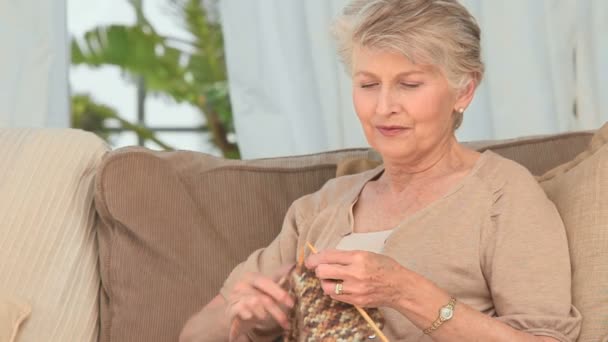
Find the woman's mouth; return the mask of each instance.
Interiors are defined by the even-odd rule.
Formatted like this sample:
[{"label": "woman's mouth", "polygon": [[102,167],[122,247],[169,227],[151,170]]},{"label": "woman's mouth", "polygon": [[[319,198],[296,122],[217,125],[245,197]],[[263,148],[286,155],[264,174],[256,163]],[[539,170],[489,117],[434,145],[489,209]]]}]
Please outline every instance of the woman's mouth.
[{"label": "woman's mouth", "polygon": [[390,137],[399,135],[404,133],[410,130],[410,128],[401,126],[376,126],[377,129],[382,135]]}]

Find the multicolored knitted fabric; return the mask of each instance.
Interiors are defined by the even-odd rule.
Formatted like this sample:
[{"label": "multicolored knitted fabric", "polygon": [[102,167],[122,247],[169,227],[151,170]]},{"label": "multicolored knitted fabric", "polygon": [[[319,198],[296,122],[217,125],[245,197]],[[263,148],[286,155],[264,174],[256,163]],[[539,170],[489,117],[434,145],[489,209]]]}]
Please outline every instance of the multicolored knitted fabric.
[{"label": "multicolored knitted fabric", "polygon": [[[344,342],[367,341],[368,337],[374,335],[374,331],[353,305],[337,301],[324,294],[319,280],[314,272],[301,265],[297,265],[290,273],[284,285],[295,300],[296,304],[290,314],[291,329],[284,333],[283,342]],[[384,318],[378,309],[367,309],[365,310],[381,330],[384,324]]]}]

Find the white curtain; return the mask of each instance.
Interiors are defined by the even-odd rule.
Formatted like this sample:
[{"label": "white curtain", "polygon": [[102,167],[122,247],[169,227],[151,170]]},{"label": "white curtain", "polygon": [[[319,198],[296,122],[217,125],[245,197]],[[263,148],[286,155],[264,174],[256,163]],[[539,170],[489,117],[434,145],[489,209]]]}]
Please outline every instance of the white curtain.
[{"label": "white curtain", "polygon": [[347,146],[364,146],[366,142],[353,113],[348,78],[336,59],[328,28],[333,18],[347,1],[309,0],[272,0],[256,1],[222,0],[220,9],[224,31],[231,95],[238,141],[243,157],[248,158],[308,153]]},{"label": "white curtain", "polygon": [[608,119],[608,108],[605,95],[608,85],[608,43],[603,34],[608,30],[608,2],[601,0],[541,0],[537,1],[521,0],[498,1],[476,0],[462,0],[465,5],[477,19],[482,30],[483,57],[487,68],[485,79],[478,90],[475,100],[466,113],[464,124],[457,136],[464,140],[503,138],[597,128]]},{"label": "white curtain", "polygon": [[[243,156],[250,158],[309,153],[340,148],[367,146],[366,142],[353,110],[349,81],[338,62],[329,32],[330,22],[349,0],[271,0],[257,1],[221,0],[220,10],[224,29],[230,85],[237,135]],[[603,37],[608,30],[608,2],[601,0],[462,0],[481,25],[483,54],[487,69],[486,75],[458,133],[460,140],[494,139],[595,128],[608,119],[608,91],[608,40]]]},{"label": "white curtain", "polygon": [[68,42],[65,0],[0,0],[0,127],[69,127],[69,117],[68,84],[67,78],[68,66]]},{"label": "white curtain", "polygon": [[587,128],[597,127],[598,123],[608,121],[608,39],[606,35],[608,31],[608,1],[602,0],[586,0],[577,2],[578,28],[576,61],[577,81],[576,85],[577,107],[580,114],[579,119],[582,127]]}]

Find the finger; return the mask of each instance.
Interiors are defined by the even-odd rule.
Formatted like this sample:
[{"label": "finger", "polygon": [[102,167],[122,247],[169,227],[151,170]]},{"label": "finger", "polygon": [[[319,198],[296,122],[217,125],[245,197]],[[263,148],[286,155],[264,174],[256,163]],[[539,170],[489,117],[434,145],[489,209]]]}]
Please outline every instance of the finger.
[{"label": "finger", "polygon": [[291,297],[286,290],[281,287],[271,279],[266,277],[261,276],[256,278],[252,282],[252,286],[258,290],[274,299],[276,302],[282,303],[290,308],[294,306],[295,302]]},{"label": "finger", "polygon": [[351,275],[349,271],[349,267],[347,266],[332,264],[319,264],[315,269],[315,273],[317,277],[322,280],[326,279],[341,280],[350,279]]},{"label": "finger", "polygon": [[335,300],[357,306],[361,308],[367,308],[378,307],[378,305],[373,303],[369,298],[369,297],[351,294],[341,295],[343,296],[337,296],[334,294],[331,298],[335,299]]},{"label": "finger", "polygon": [[316,254],[312,254],[306,259],[305,264],[307,268],[312,269],[316,268],[320,264],[329,264],[350,265],[356,257],[360,251],[351,251],[329,250],[325,250]]},{"label": "finger", "polygon": [[247,307],[253,314],[255,318],[259,321],[267,321],[270,317],[284,328],[288,329],[289,324],[288,323],[287,316],[274,299],[266,295],[261,295],[255,298],[250,298],[247,302]]},{"label": "finger", "polygon": [[[361,285],[355,282],[349,281],[332,280],[321,280],[321,287],[323,291],[326,295],[340,297],[345,295],[354,296],[360,296],[364,297],[368,295],[368,293],[362,291]],[[336,288],[338,283],[341,283],[341,289],[340,294],[336,294]]]},{"label": "finger", "polygon": [[252,319],[254,317],[253,313],[250,309],[246,308],[243,308],[236,313],[235,317],[239,319],[244,321],[248,321]]},{"label": "finger", "polygon": [[263,300],[265,309],[270,315],[281,327],[285,329],[289,329],[289,321],[287,315],[276,303],[272,298],[268,296]]},{"label": "finger", "polygon": [[346,289],[345,291],[344,283],[342,283],[342,291],[340,295],[336,295],[335,288],[336,290],[336,286],[339,282],[340,281],[332,280],[321,280],[321,286],[323,291],[326,295],[333,296],[340,296],[346,294]]},{"label": "finger", "polygon": [[241,299],[232,300],[226,308],[226,312],[231,321],[236,317],[241,305]]},{"label": "finger", "polygon": [[253,298],[249,300],[247,304],[249,309],[253,314],[255,318],[259,321],[263,321],[267,319],[268,315],[266,310],[262,302],[261,298]]},{"label": "finger", "polygon": [[245,320],[250,320],[253,316],[253,315],[247,307],[246,302],[246,300],[239,300],[230,306],[228,312],[229,317],[233,320],[239,318]]},{"label": "finger", "polygon": [[332,293],[328,295],[333,299],[338,301],[365,308],[369,307],[369,303],[366,299],[361,297],[361,296],[350,294],[346,294],[344,293],[340,295],[336,295],[335,293]]},{"label": "finger", "polygon": [[240,321],[235,319],[236,320],[232,320],[232,321],[229,334],[229,342],[233,341],[238,337],[239,333],[240,325]]}]

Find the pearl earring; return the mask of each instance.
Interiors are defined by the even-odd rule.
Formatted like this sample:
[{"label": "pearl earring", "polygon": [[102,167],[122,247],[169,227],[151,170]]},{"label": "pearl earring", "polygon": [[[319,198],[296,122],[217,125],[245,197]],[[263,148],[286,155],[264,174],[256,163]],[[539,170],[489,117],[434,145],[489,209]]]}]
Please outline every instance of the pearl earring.
[{"label": "pearl earring", "polygon": [[458,111],[460,114],[463,114],[465,110],[464,108],[459,108]]}]

